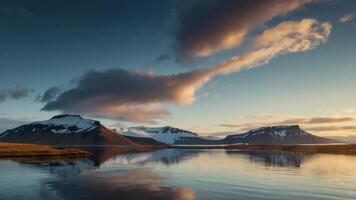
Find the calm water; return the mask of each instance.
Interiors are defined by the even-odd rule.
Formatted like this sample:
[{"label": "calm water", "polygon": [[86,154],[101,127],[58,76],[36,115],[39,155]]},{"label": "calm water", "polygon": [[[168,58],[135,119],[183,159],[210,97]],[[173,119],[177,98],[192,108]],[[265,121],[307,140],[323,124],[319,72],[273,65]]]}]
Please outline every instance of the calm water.
[{"label": "calm water", "polygon": [[146,153],[134,153],[115,155],[115,149],[97,149],[90,159],[78,161],[60,161],[40,164],[30,163],[22,163],[4,160],[0,161],[0,199],[133,199],[168,199],[180,200],[205,199],[210,200],[223,199],[269,199],[273,200],[284,199],[293,200],[308,199],[356,199],[356,156],[319,154],[288,153],[272,152],[245,152],[218,150],[185,150],[169,149]]}]

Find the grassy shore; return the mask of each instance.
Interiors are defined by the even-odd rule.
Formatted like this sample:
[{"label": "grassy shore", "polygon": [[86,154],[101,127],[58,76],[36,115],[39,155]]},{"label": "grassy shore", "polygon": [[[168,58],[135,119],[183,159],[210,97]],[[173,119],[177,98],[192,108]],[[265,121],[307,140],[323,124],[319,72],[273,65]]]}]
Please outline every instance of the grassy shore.
[{"label": "grassy shore", "polygon": [[88,154],[87,152],[79,149],[69,148],[64,148],[49,146],[47,145],[29,144],[4,143],[0,142],[0,158],[64,158],[62,159],[69,158],[82,158],[87,156]]}]

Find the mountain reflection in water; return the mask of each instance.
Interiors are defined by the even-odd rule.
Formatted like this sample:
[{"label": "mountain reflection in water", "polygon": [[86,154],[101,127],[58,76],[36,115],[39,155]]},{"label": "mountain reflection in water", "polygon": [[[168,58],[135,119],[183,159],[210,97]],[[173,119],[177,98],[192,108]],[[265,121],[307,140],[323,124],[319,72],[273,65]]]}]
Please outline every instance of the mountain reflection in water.
[{"label": "mountain reflection in water", "polygon": [[[119,154],[116,148],[101,148],[97,147],[90,150],[93,154],[87,159],[76,161],[55,161],[44,163],[21,163],[10,161],[0,161],[0,199],[119,199],[123,200],[150,199],[184,200],[203,199],[293,199],[354,199],[356,193],[353,187],[356,183],[356,173],[353,168],[356,164],[356,156],[345,155],[312,154],[285,152],[277,152],[255,151],[250,152],[215,150],[164,149],[150,152],[123,153]],[[332,159],[333,165],[328,164]]]}]

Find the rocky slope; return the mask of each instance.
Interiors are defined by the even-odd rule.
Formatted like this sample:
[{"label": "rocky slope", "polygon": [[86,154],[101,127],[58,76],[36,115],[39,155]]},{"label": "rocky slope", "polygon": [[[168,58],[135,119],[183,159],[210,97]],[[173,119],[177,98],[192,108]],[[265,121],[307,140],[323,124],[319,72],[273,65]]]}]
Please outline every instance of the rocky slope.
[{"label": "rocky slope", "polygon": [[58,115],[48,120],[35,122],[33,123],[23,125],[16,128],[5,131],[4,133],[0,135],[0,141],[6,142],[21,143],[47,144],[58,145],[127,145],[134,144],[132,141],[125,137],[119,135],[104,127],[100,122],[88,119],[85,119],[78,115]]},{"label": "rocky slope", "polygon": [[228,144],[238,143],[255,144],[269,144],[273,145],[284,144],[311,144],[334,143],[339,141],[326,138],[316,136],[304,131],[297,125],[292,125],[290,126],[279,126],[263,127],[256,129],[254,129],[242,134],[230,135],[225,138],[222,142]]}]

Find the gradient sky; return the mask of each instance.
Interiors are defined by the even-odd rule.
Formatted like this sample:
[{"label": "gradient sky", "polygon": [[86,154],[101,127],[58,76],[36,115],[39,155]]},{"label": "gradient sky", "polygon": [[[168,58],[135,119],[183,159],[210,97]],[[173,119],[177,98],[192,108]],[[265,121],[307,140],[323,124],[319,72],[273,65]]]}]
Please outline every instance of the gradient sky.
[{"label": "gradient sky", "polygon": [[[264,1],[201,1],[117,1],[68,1],[62,0],[40,1],[23,0],[13,1],[0,1],[0,24],[2,28],[0,42],[0,131],[26,122],[46,119],[61,113],[74,113],[100,120],[109,127],[121,127],[142,125],[151,126],[169,125],[187,129],[203,134],[213,133],[218,134],[246,130],[259,126],[283,124],[299,124],[307,130],[318,135],[356,135],[356,19],[356,5],[354,1],[339,0],[329,1],[295,0],[293,6],[278,0]],[[255,50],[252,44],[265,31],[270,30],[282,23],[293,22],[298,26],[305,18],[314,19],[318,26],[325,22],[331,25],[331,33],[325,36],[324,40],[305,51],[281,53],[254,68],[244,67],[224,73],[215,72],[206,76],[204,81],[195,84],[196,71],[207,70],[232,58]],[[237,37],[244,32],[244,37],[230,40],[225,46],[219,42],[226,32]],[[261,5],[263,9],[279,5],[279,15],[274,11],[263,16],[255,17],[260,13]],[[54,87],[59,89],[51,99],[43,99],[47,90]],[[105,93],[97,92],[96,84],[108,88]],[[214,45],[211,51],[200,48],[200,44]],[[191,81],[193,86],[193,94],[184,94],[192,88],[185,88]],[[179,85],[174,89],[164,86],[173,82]],[[173,76],[182,72],[189,73],[188,77]],[[67,91],[77,93],[68,98]],[[80,84],[84,79],[91,83]],[[72,90],[79,87],[81,93]],[[90,69],[94,74],[88,78]],[[156,85],[162,79],[162,85]],[[212,14],[205,14],[210,9]]]}]

